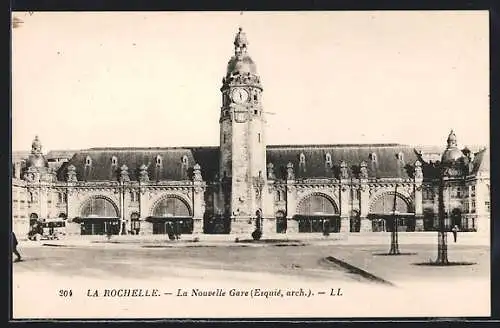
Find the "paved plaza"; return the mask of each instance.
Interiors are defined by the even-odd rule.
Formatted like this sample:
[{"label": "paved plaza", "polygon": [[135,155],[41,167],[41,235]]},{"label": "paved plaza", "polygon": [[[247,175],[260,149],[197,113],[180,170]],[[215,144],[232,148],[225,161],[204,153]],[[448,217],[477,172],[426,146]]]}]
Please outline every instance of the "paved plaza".
[{"label": "paved plaza", "polygon": [[[371,297],[388,297],[393,294],[401,309],[378,309],[373,316],[394,315],[394,311],[399,311],[405,315],[470,315],[486,315],[489,311],[490,256],[489,246],[479,243],[449,243],[449,260],[473,263],[465,266],[439,267],[418,265],[436,259],[436,245],[431,243],[421,244],[402,242],[400,246],[401,252],[409,255],[391,256],[383,255],[389,251],[389,237],[380,235],[377,242],[361,244],[351,239],[350,244],[344,239],[311,238],[256,242],[241,239],[238,243],[217,239],[194,242],[186,237],[179,241],[153,240],[134,240],[126,238],[82,240],[77,238],[60,241],[43,241],[39,243],[22,242],[20,246],[25,261],[13,263],[14,285],[14,297],[21,316],[29,313],[35,317],[51,311],[55,314],[66,306],[74,305],[77,299],[86,304],[94,304],[95,310],[90,316],[98,316],[99,311],[109,314],[109,303],[103,308],[85,298],[88,288],[95,286],[156,286],[173,293],[179,288],[207,287],[248,288],[255,286],[272,288],[287,286],[294,288],[320,288],[327,289],[340,286],[348,290],[338,314],[348,314],[352,316],[366,316],[366,312],[349,307],[350,302],[376,302]],[[72,303],[57,303],[63,301],[45,302],[45,306],[57,306],[43,311],[39,306],[26,309],[27,304],[47,295],[54,294],[63,287],[71,287],[76,296]],[[298,305],[297,311],[305,311],[304,315],[318,312],[317,316],[336,316],[336,312],[322,311],[325,300],[311,300],[317,306],[308,310],[306,304]],[[258,313],[250,314],[268,316],[272,314],[287,315],[285,310],[273,301]],[[214,315],[202,307],[189,310],[179,308],[176,313],[181,317]],[[359,269],[367,275],[354,272],[345,266],[326,260],[331,257]],[[79,317],[83,313],[72,306],[64,311],[62,316]],[[130,307],[121,301],[115,304],[117,313]],[[449,305],[465,297],[475,302]],[[393,286],[383,285],[366,275],[373,276]],[[156,310],[152,312],[146,314],[163,317]],[[241,303],[240,310],[250,311],[245,305]],[[415,240],[427,240],[421,236]]]}]

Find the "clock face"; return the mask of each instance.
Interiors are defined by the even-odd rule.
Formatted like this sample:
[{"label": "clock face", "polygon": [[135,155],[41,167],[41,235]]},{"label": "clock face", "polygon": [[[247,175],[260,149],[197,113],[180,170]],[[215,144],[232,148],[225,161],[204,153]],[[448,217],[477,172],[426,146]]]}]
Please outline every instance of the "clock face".
[{"label": "clock face", "polygon": [[246,102],[248,98],[248,93],[245,89],[239,88],[235,88],[232,93],[232,97],[233,101],[240,104]]}]

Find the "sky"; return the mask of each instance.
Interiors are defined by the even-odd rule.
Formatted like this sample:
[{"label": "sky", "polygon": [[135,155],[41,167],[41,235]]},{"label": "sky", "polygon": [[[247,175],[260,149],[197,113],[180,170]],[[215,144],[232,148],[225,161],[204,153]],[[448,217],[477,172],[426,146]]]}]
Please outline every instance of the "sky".
[{"label": "sky", "polygon": [[238,27],[242,26],[249,40],[248,52],[256,64],[264,89],[262,100],[267,119],[266,144],[401,143],[415,145],[445,145],[450,128],[455,130],[460,145],[489,145],[489,31],[487,11],[335,12],[144,12],[13,12],[23,23],[12,31],[12,150],[29,150],[34,136],[38,135],[45,151],[60,149],[81,149],[93,147],[139,147],[206,146],[219,144],[220,89],[227,63],[234,51],[233,43]]}]

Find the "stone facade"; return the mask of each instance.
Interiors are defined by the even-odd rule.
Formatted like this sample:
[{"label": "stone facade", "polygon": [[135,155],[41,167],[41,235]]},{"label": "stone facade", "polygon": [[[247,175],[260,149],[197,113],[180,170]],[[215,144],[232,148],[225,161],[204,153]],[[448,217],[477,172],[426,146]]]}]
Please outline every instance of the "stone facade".
[{"label": "stone facade", "polygon": [[241,28],[234,41],[234,53],[229,62],[221,87],[222,103],[220,114],[220,143],[218,147],[128,148],[96,148],[67,153],[57,151],[57,161],[46,161],[38,136],[33,142],[31,152],[25,159],[13,162],[13,229],[20,236],[25,236],[36,219],[59,217],[67,222],[68,234],[168,234],[172,227],[191,234],[212,233],[251,234],[256,226],[256,212],[263,213],[262,228],[264,234],[310,232],[350,233],[388,230],[390,218],[400,218],[399,228],[408,231],[436,230],[439,196],[443,196],[444,210],[448,226],[457,225],[465,231],[489,231],[490,203],[489,153],[487,149],[473,150],[456,148],[456,135],[451,131],[445,149],[429,152],[406,145],[391,144],[343,145],[266,145],[264,113],[261,102],[263,89],[255,64],[248,54],[248,40]]}]

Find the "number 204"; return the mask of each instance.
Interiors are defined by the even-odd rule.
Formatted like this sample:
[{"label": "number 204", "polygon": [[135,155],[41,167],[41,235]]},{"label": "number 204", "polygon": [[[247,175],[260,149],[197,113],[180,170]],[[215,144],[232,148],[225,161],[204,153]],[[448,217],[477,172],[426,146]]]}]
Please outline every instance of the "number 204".
[{"label": "number 204", "polygon": [[72,295],[72,291],[71,289],[67,290],[66,289],[63,289],[59,290],[59,296],[62,297],[71,297]]}]

